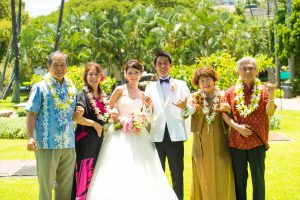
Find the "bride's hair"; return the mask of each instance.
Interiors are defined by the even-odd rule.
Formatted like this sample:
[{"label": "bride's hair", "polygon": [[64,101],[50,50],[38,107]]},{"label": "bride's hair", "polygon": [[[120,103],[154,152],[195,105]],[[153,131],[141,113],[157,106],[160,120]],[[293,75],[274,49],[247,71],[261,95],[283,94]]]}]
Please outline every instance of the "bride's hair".
[{"label": "bride's hair", "polygon": [[125,69],[125,72],[127,72],[129,68],[133,68],[139,70],[141,72],[143,72],[143,67],[139,61],[134,59],[130,60],[126,63]]}]

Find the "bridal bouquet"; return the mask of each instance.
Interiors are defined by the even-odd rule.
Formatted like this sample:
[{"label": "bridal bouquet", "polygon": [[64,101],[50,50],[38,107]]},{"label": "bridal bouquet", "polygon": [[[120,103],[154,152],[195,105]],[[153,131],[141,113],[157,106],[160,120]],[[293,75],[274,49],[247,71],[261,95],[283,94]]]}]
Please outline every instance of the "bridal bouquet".
[{"label": "bridal bouquet", "polygon": [[142,127],[147,127],[148,125],[148,121],[145,114],[141,112],[133,112],[129,117],[125,117],[125,116],[119,118],[119,123],[115,123],[114,126],[115,130],[121,129],[122,128],[124,129],[124,133],[135,132],[133,133],[139,134],[141,131]]}]

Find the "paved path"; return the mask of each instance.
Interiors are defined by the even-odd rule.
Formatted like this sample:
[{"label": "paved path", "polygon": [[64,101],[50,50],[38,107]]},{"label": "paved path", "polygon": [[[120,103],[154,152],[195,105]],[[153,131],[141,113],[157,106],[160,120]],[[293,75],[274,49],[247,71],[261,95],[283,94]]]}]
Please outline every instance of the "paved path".
[{"label": "paved path", "polygon": [[[20,176],[27,175],[36,175],[36,173],[35,160],[0,160],[0,177]],[[300,97],[296,98],[290,99],[282,99],[276,98],[275,101],[278,110],[299,110],[300,112]],[[187,130],[190,130],[190,116],[186,121]],[[274,135],[274,138],[269,138],[273,141],[278,141],[278,137]]]}]

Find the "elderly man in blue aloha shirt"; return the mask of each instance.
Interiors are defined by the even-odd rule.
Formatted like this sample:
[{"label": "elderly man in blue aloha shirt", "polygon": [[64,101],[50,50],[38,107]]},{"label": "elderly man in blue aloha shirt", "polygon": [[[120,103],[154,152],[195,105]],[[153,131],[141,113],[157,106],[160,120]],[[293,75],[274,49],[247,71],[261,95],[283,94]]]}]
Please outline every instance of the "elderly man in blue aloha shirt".
[{"label": "elderly man in blue aloha shirt", "polygon": [[71,192],[75,159],[75,146],[73,124],[72,118],[75,108],[75,95],[76,89],[70,80],[64,77],[67,71],[67,55],[61,52],[57,51],[49,55],[48,64],[48,68],[49,72],[42,81],[33,86],[26,108],[28,112],[27,117],[27,122],[28,140],[27,149],[35,152],[37,167],[37,172],[40,189],[39,200],[52,200],[52,191],[54,187],[56,200],[67,200],[71,198]]}]

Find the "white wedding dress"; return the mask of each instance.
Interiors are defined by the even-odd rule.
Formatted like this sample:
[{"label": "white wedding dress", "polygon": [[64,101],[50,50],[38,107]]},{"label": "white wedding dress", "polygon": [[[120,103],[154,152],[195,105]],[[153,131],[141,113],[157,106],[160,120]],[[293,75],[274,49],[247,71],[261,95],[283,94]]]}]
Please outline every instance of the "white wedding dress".
[{"label": "white wedding dress", "polygon": [[[151,142],[149,134],[145,128],[143,128],[140,134],[130,133],[124,133],[122,129],[115,131],[114,130],[112,125],[106,133],[105,138],[101,147],[94,173],[88,192],[87,199],[92,200],[172,200],[176,200],[177,196],[169,184],[163,170],[154,144]],[[141,110],[143,101],[140,98],[132,99],[127,96],[121,96],[117,101],[116,106],[121,116],[129,116],[132,112]]]}]

